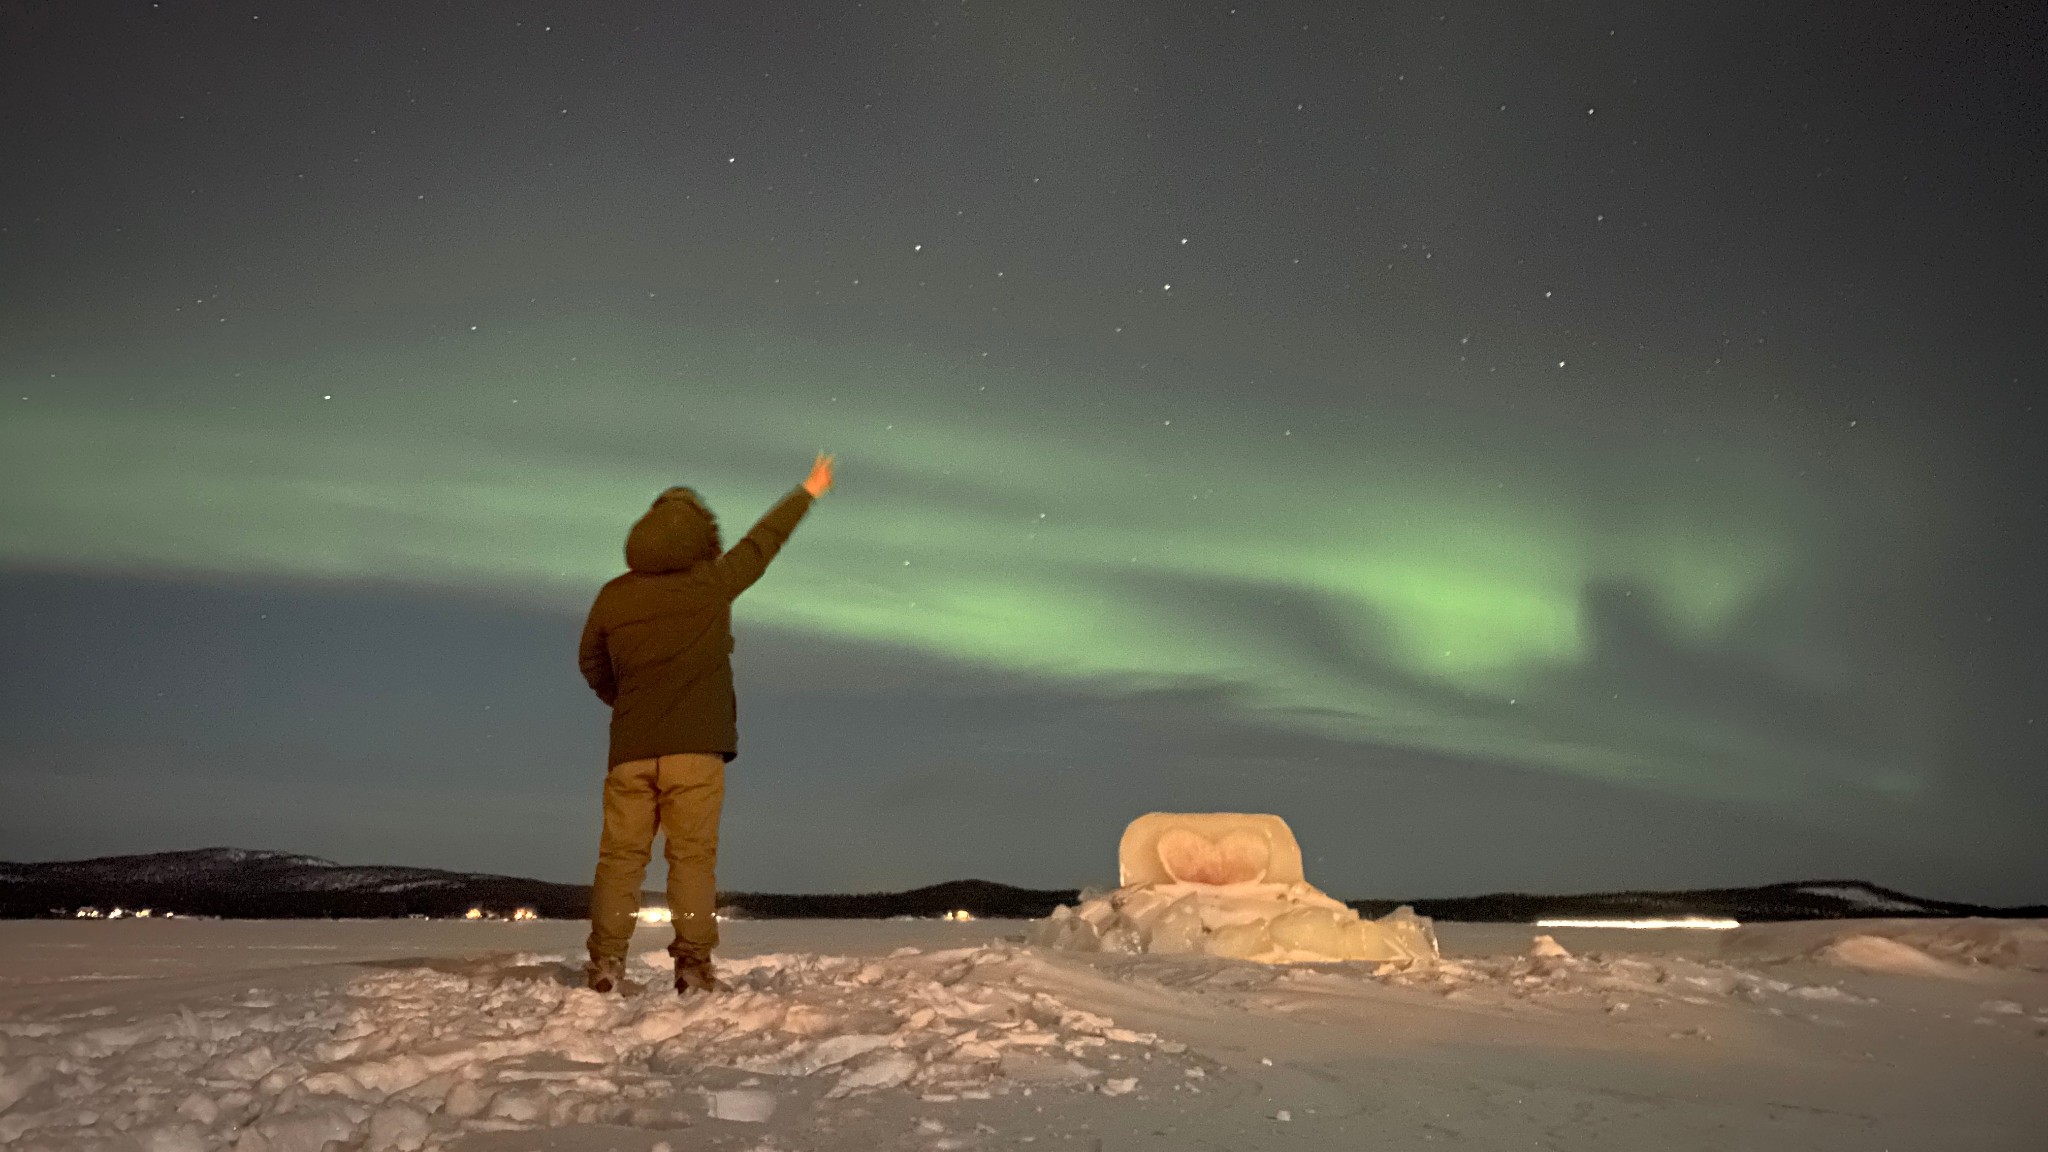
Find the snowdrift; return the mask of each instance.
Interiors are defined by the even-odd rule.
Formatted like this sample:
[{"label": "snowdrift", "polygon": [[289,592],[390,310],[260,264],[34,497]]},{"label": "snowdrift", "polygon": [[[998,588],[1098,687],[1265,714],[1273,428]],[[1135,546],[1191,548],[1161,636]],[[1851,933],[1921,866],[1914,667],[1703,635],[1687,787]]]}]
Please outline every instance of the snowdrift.
[{"label": "snowdrift", "polygon": [[2011,970],[2048,972],[2048,923],[2038,920],[1974,918],[1944,919],[1876,919],[1842,923],[1785,923],[1748,926],[1727,935],[1721,950],[1729,958],[1766,961],[1810,960],[1836,967],[1895,974],[1959,978]]},{"label": "snowdrift", "polygon": [[1029,931],[1030,942],[1052,948],[1129,953],[1202,954],[1272,963],[1357,960],[1411,964],[1436,962],[1439,952],[1432,922],[1405,906],[1372,921],[1305,881],[1298,843],[1285,821],[1276,815],[1229,813],[1150,813],[1128,825],[1119,846],[1119,888],[1071,906],[1061,905]]}]

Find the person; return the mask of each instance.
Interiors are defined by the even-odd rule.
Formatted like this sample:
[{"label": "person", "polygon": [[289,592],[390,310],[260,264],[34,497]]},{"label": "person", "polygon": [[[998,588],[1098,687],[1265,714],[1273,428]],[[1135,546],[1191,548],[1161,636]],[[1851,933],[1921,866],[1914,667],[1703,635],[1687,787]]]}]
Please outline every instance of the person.
[{"label": "person", "polygon": [[731,601],[757,581],[809,509],[833,484],[833,456],[820,452],[805,483],[789,491],[731,550],[721,550],[716,518],[690,487],[665,489],[628,532],[624,553],[628,571],[604,584],[589,612],[579,646],[579,668],[591,688],[612,710],[599,857],[592,891],[587,973],[589,988],[608,993],[622,984],[628,947],[639,911],[640,889],[657,829],[666,834],[667,894],[675,936],[670,946],[677,993],[718,989],[710,957],[719,941],[715,915],[715,864],[726,766],[737,753],[737,710],[731,668]]}]

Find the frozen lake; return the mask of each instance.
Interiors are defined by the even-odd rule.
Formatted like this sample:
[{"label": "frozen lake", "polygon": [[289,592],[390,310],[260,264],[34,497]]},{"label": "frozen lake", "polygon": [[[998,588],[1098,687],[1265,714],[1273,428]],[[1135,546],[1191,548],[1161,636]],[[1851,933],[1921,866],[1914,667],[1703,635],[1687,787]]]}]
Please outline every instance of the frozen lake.
[{"label": "frozen lake", "polygon": [[[2034,1149],[2047,1126],[2048,928],[2037,922],[1876,921],[1765,925],[1734,932],[1553,930],[1570,957],[1531,958],[1529,925],[1438,925],[1447,962],[1425,973],[1340,964],[1275,967],[1207,958],[1056,953],[1024,946],[1021,921],[733,921],[722,927],[731,992],[679,1002],[659,967],[635,961],[638,995],[604,998],[580,989],[582,922],[150,920],[0,923],[0,1142],[21,1148],[317,1152],[328,1139],[349,1147],[612,1150],[679,1149],[1209,1148],[1908,1149]],[[657,961],[668,929],[642,927],[634,950]]]}]

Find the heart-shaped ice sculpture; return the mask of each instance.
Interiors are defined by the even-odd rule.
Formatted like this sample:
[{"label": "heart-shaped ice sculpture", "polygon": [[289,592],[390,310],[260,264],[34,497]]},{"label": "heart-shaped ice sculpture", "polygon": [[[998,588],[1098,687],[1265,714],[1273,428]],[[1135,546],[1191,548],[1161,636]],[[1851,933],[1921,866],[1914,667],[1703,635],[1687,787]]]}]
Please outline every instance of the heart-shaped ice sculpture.
[{"label": "heart-shaped ice sculpture", "polygon": [[1154,848],[1164,871],[1176,881],[1214,885],[1264,881],[1272,853],[1265,837],[1243,829],[1235,829],[1214,840],[1181,827],[1162,832]]},{"label": "heart-shaped ice sculpture", "polygon": [[1151,813],[1134,820],[1126,829],[1119,848],[1120,884],[1177,883],[1220,885],[1251,882],[1296,883],[1304,881],[1299,846],[1287,824],[1277,815],[1229,813]]}]

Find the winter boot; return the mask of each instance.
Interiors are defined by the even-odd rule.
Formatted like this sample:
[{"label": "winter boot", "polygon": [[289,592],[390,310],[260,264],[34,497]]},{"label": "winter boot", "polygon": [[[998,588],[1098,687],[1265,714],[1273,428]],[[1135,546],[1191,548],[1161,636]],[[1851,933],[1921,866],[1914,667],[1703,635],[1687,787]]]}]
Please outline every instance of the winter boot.
[{"label": "winter boot", "polygon": [[695,992],[721,992],[725,986],[716,977],[709,956],[694,956],[686,954],[676,957],[675,978],[675,989],[680,996]]},{"label": "winter boot", "polygon": [[623,958],[594,958],[586,963],[586,974],[589,988],[600,993],[609,993],[620,987],[623,983],[625,965]]}]

